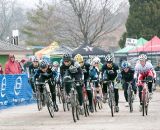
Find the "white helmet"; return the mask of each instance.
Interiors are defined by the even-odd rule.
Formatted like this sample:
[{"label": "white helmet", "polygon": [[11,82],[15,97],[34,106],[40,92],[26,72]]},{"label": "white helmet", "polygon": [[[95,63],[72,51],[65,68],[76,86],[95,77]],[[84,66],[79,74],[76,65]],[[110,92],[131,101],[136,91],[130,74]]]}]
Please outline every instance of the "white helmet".
[{"label": "white helmet", "polygon": [[147,60],[147,55],[143,54],[141,54],[140,56],[139,54],[139,59],[140,61],[144,61]]},{"label": "white helmet", "polygon": [[105,61],[108,62],[113,62],[113,58],[111,54],[109,54],[105,57]]},{"label": "white helmet", "polygon": [[93,65],[95,63],[100,63],[100,58],[99,57],[95,57],[92,61]]}]

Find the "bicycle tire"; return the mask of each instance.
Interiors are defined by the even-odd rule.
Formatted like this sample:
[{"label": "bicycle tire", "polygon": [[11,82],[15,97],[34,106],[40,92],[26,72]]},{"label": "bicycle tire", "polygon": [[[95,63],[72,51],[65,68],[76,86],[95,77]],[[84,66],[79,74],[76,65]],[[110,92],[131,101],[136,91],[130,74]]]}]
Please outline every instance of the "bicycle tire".
[{"label": "bicycle tire", "polygon": [[98,100],[98,106],[100,110],[104,107],[102,107],[102,102]]},{"label": "bicycle tire", "polygon": [[144,117],[145,113],[145,92],[142,92],[142,114]]},{"label": "bicycle tire", "polygon": [[131,112],[133,112],[133,92],[131,88],[132,87],[128,87],[128,100],[130,111]]},{"label": "bicycle tire", "polygon": [[114,115],[113,104],[112,93],[113,92],[109,91],[109,101],[108,101],[111,111],[112,118]]},{"label": "bicycle tire", "polygon": [[72,111],[73,121],[76,122],[75,112],[76,110],[75,111],[75,106],[72,106]]},{"label": "bicycle tire", "polygon": [[45,93],[44,92],[46,99],[46,103],[48,110],[49,113],[52,119],[54,116],[54,107],[50,93],[45,89],[47,88],[44,89]]},{"label": "bicycle tire", "polygon": [[42,109],[42,105],[41,94],[38,88],[36,91],[36,95],[37,107],[40,112]]},{"label": "bicycle tire", "polygon": [[148,115],[148,111],[149,101],[149,96],[147,92],[146,97],[147,100],[146,101],[145,110],[145,114]]},{"label": "bicycle tire", "polygon": [[60,99],[62,99],[60,89],[60,87],[57,83],[57,87],[58,91],[57,89],[57,94],[59,101],[60,105],[62,100]]},{"label": "bicycle tire", "polygon": [[78,121],[80,119],[79,116],[80,111],[79,108],[80,110],[78,101],[77,99],[76,110],[76,116]]},{"label": "bicycle tire", "polygon": [[89,115],[89,111],[88,108],[89,110],[87,103],[85,101],[83,105],[84,107],[85,118],[86,117],[90,116]]}]

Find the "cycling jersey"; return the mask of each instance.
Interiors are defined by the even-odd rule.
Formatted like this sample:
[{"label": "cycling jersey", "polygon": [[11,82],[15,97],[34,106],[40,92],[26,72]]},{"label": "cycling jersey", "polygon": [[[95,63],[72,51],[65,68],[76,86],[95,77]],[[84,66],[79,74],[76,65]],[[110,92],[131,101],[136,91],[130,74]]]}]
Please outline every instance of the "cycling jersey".
[{"label": "cycling jersey", "polygon": [[[118,65],[117,65],[113,63],[112,67],[110,68],[106,65],[108,64],[104,64],[102,67],[102,75],[103,79],[112,80],[113,80],[117,77],[119,68]],[[105,77],[106,77],[106,78],[105,79]]]},{"label": "cycling jersey", "polygon": [[133,80],[134,78],[134,73],[135,71],[131,68],[129,68],[128,72],[125,72],[123,69],[121,72],[122,76],[122,80],[126,81],[124,82],[129,82]]}]

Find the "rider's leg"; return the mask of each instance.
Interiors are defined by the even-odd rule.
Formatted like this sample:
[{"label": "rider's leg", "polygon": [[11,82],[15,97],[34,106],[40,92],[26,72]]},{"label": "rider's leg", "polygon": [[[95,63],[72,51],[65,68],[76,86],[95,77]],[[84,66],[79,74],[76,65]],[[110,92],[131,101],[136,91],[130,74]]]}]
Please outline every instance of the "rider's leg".
[{"label": "rider's leg", "polygon": [[[89,106],[92,106],[92,102],[93,96],[91,89],[92,88],[89,86],[87,86],[87,81],[85,81],[85,85],[88,97],[89,102]],[[90,87],[89,89],[91,90],[87,90],[88,87]]]},{"label": "rider's leg", "polygon": [[76,87],[78,95],[78,98],[80,106],[84,105],[83,104],[83,98],[82,85],[77,85]]},{"label": "rider's leg", "polygon": [[137,93],[137,87],[135,81],[136,80],[132,80],[131,85],[132,85],[132,89],[133,89],[135,96]]},{"label": "rider's leg", "polygon": [[50,79],[48,82],[51,94],[52,98],[52,100],[56,105],[56,85],[52,83],[51,83]]}]

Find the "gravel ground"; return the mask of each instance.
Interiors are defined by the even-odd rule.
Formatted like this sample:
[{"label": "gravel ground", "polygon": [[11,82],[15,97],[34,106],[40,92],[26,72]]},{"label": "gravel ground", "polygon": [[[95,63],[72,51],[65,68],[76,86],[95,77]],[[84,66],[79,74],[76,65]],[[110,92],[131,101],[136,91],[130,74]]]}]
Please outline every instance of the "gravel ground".
[{"label": "gravel ground", "polygon": [[71,111],[67,112],[63,112],[62,106],[63,105],[59,104],[60,111],[55,113],[54,119],[50,118],[49,114],[46,108],[39,112],[37,108],[36,104],[31,104],[31,105],[15,107],[3,110],[0,111],[0,130],[118,130],[160,130],[160,94],[159,92],[155,92],[151,101],[149,105],[149,115],[144,117],[143,118],[142,113],[139,112],[139,107],[138,96],[134,103],[134,112],[132,113],[129,112],[129,108],[124,106],[125,102],[124,101],[123,93],[124,92],[120,91],[120,102],[119,106],[120,108],[120,112],[116,113],[114,117],[111,117],[110,108],[109,110],[108,104],[103,104],[103,108],[102,110],[98,110],[98,112],[92,114],[88,117],[81,116],[79,121],[75,123],[74,123],[72,119]]}]

